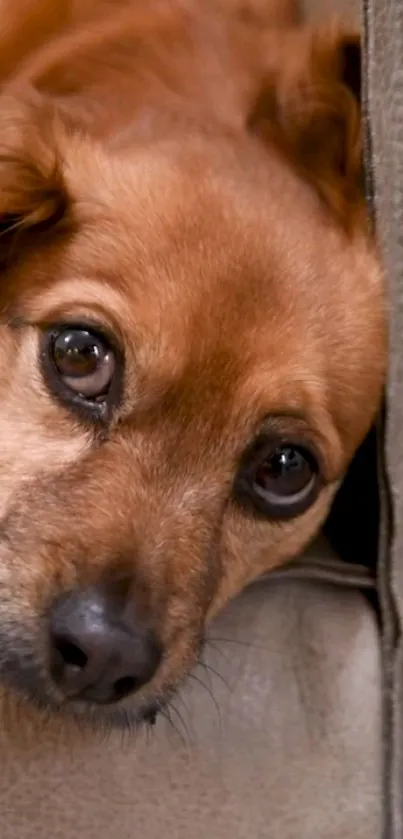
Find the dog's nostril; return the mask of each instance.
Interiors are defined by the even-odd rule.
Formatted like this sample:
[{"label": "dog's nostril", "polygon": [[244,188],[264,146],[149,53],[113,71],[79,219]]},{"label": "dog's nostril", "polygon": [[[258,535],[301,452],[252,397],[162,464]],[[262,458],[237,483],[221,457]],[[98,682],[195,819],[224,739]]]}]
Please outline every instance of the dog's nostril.
[{"label": "dog's nostril", "polygon": [[134,677],[122,677],[115,682],[113,687],[116,700],[122,699],[135,691],[139,686],[138,680]]},{"label": "dog's nostril", "polygon": [[162,650],[156,637],[133,619],[128,623],[120,613],[120,604],[102,588],[92,588],[72,592],[56,603],[50,615],[49,630],[49,668],[51,677],[67,700],[81,700],[103,704],[116,702],[139,690],[153,678],[162,658]]},{"label": "dog's nostril", "polygon": [[76,644],[64,639],[60,639],[55,642],[55,648],[63,660],[64,664],[73,667],[80,669],[85,668],[88,662],[88,657]]}]

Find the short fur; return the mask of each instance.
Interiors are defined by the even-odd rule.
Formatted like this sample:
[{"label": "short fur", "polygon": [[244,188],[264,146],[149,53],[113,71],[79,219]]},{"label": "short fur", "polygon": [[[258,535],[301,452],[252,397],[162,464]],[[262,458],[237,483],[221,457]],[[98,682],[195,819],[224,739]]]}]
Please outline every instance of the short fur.
[{"label": "short fur", "polygon": [[[56,712],[61,702],[47,674],[46,641],[47,612],[55,597],[77,585],[118,580],[158,634],[164,649],[163,662],[150,684],[118,709],[89,709],[96,722],[135,720],[175,689],[197,658],[206,620],[252,579],[297,555],[321,527],[336,490],[379,408],[386,362],[384,292],[378,254],[366,221],[362,179],[357,35],[339,29],[285,28],[296,12],[292,3],[282,21],[262,4],[156,0],[122,3],[120,14],[94,16],[95,1],[57,19],[58,3],[36,2],[36,24],[20,13],[17,29],[10,24],[2,71],[3,88],[0,100],[0,257],[1,262],[0,405],[0,675],[5,684]],[[47,324],[69,318],[94,320],[114,332],[124,351],[124,396],[101,435],[57,400],[43,381],[39,363],[41,334]],[[240,461],[265,421],[285,437],[311,438],[322,455],[324,483],[318,498],[306,513],[284,522],[266,519],[234,501],[232,491]],[[48,44],[37,22],[48,22]]]}]

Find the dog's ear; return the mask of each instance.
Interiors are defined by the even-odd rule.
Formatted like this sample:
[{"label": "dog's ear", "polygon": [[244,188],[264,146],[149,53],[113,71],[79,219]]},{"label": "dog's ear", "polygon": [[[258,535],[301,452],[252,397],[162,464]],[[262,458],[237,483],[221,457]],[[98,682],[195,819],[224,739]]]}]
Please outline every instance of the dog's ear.
[{"label": "dog's ear", "polygon": [[332,26],[324,29],[296,30],[281,37],[278,44],[272,43],[272,51],[268,58],[268,74],[250,113],[249,128],[266,140],[276,144],[344,224],[349,224],[363,206],[364,200],[360,96],[361,92],[361,52],[359,35],[353,32],[346,32]]},{"label": "dog's ear", "polygon": [[18,251],[17,243],[24,244],[31,233],[35,236],[59,223],[67,211],[67,196],[57,152],[55,125],[56,118],[47,102],[35,97],[26,101],[3,95],[0,99],[0,253],[2,262],[14,252]]}]

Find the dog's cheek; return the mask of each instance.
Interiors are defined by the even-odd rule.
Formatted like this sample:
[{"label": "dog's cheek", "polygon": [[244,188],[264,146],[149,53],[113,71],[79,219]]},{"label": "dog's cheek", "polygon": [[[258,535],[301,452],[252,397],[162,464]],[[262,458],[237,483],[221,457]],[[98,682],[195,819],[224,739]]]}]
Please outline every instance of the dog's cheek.
[{"label": "dog's cheek", "polygon": [[11,639],[23,627],[27,637],[36,635],[38,614],[43,610],[44,599],[50,591],[49,558],[40,543],[41,519],[49,516],[52,499],[42,491],[43,481],[59,481],[68,469],[83,458],[92,445],[92,436],[73,421],[51,397],[44,386],[38,367],[38,342],[35,330],[29,329],[21,333],[3,326],[0,336],[0,437],[2,441],[0,456],[0,630],[9,634]]},{"label": "dog's cheek", "polygon": [[29,329],[20,336],[5,328],[1,337],[0,352],[0,438],[3,442],[0,458],[0,521],[8,513],[19,493],[40,479],[62,473],[70,466],[79,462],[92,446],[92,436],[61,408],[48,392],[43,382],[38,365],[38,337],[34,329]]},{"label": "dog's cheek", "polygon": [[7,451],[0,459],[0,521],[10,512],[21,489],[31,485],[34,493],[36,479],[58,474],[82,458],[88,449],[88,440],[80,435],[67,439],[57,435],[47,436],[45,429],[40,425],[31,424],[29,416],[14,415],[0,416],[0,431],[1,439],[7,440]]},{"label": "dog's cheek", "polygon": [[339,483],[338,481],[325,488],[311,508],[304,514],[288,521],[265,520],[250,513],[245,513],[236,509],[229,511],[223,526],[221,553],[222,579],[218,591],[209,611],[208,619],[212,618],[231,599],[247,585],[259,576],[276,568],[298,556],[319,531],[328,513]]}]

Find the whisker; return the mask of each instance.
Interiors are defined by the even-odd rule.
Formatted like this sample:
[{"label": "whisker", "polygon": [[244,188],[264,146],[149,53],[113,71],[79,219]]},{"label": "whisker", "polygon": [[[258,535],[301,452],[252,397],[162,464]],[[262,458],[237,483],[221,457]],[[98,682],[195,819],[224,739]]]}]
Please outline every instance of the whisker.
[{"label": "whisker", "polygon": [[226,663],[230,663],[230,658],[220,647],[213,639],[213,642],[210,638],[206,638],[205,641],[205,648],[207,645],[210,647],[217,653],[221,655],[224,659]]},{"label": "whisker", "polygon": [[222,722],[221,711],[218,703],[214,695],[212,690],[206,685],[204,681],[197,676],[194,672],[189,674],[189,679],[193,680],[203,687],[209,696],[213,704],[216,711],[219,723],[219,728],[222,729]]},{"label": "whisker", "polygon": [[187,747],[187,743],[182,733],[175,724],[172,719],[170,713],[170,707],[166,706],[165,708],[161,708],[159,712],[162,717],[167,721],[172,729],[178,737],[184,747]]},{"label": "whisker", "polygon": [[270,648],[262,644],[262,645],[236,639],[223,637],[211,637],[207,636],[205,640],[206,643],[211,643],[218,644],[216,643],[231,644],[241,646],[247,648],[259,650],[266,652],[270,652]]},{"label": "whisker", "polygon": [[[171,699],[171,701],[169,704],[169,710],[174,712],[179,720],[184,730],[186,736],[189,742],[193,739],[191,735],[189,727],[186,722],[183,716]],[[187,710],[183,699],[182,697],[182,701],[186,710]]]},{"label": "whisker", "polygon": [[200,659],[198,663],[200,665],[204,668],[204,670],[215,677],[220,680],[225,687],[230,691],[230,686],[224,676],[209,663],[201,659]]}]

